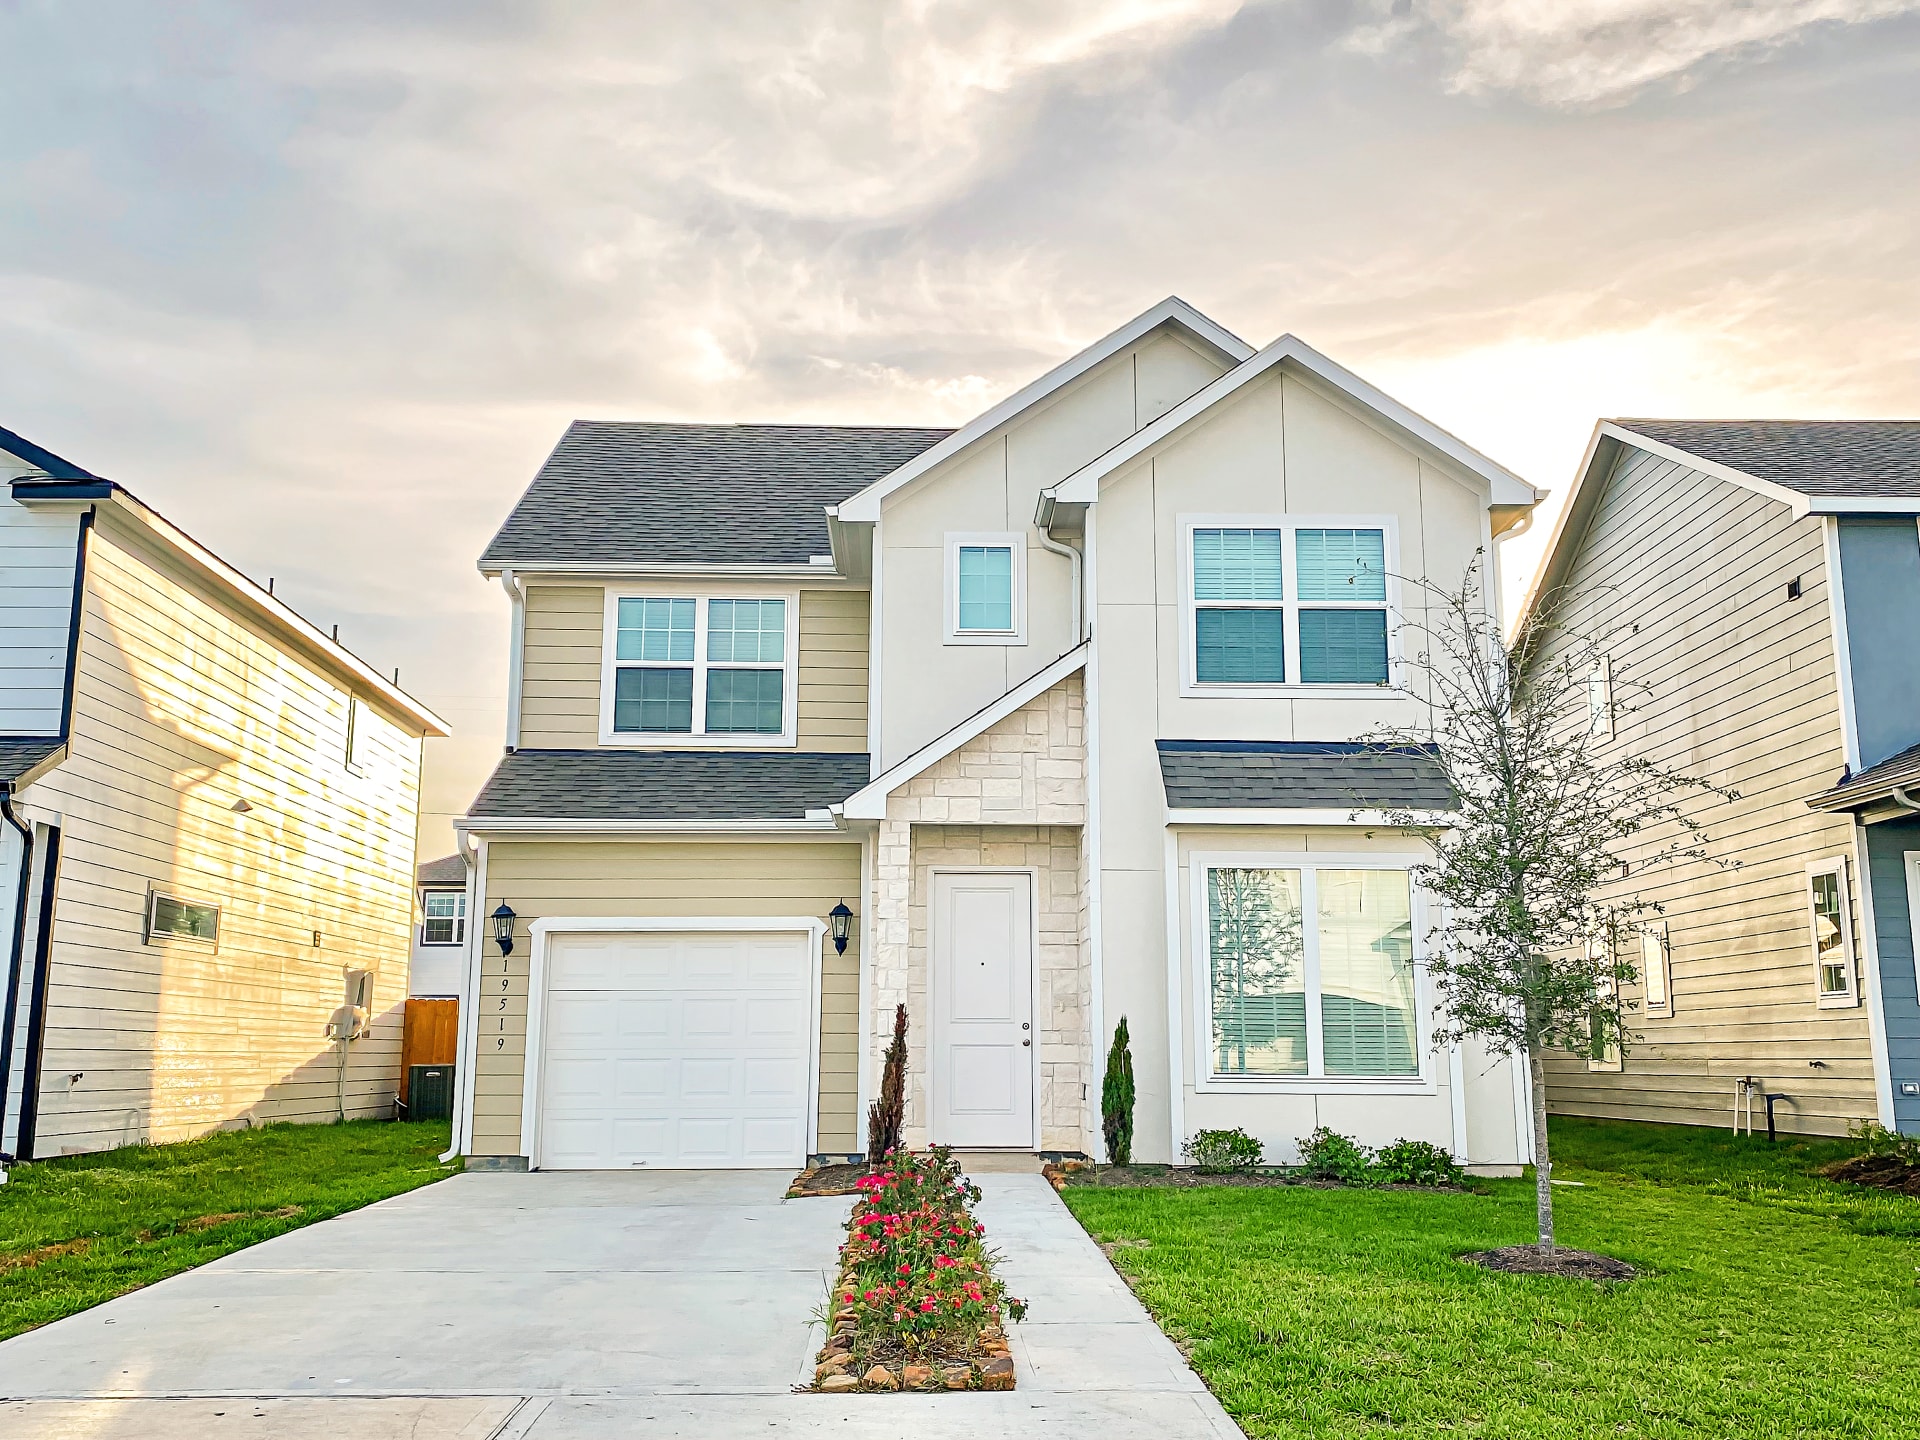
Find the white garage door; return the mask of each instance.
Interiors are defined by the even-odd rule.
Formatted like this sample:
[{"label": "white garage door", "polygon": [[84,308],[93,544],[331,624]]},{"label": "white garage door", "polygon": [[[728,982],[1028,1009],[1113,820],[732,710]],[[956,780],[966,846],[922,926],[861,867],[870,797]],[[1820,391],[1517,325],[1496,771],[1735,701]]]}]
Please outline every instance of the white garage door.
[{"label": "white garage door", "polygon": [[537,1164],[547,1169],[593,1169],[798,1166],[806,1158],[812,1017],[810,935],[803,933],[641,933],[557,934],[549,943],[541,1067]]}]

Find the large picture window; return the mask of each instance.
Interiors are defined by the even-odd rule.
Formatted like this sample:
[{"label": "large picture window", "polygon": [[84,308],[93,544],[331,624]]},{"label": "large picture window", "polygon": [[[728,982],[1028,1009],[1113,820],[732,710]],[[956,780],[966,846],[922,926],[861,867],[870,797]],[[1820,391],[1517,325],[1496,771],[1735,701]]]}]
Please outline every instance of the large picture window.
[{"label": "large picture window", "polygon": [[789,598],[622,595],[611,598],[608,617],[609,691],[602,718],[608,738],[695,739],[738,737],[761,741],[791,739],[793,602]]},{"label": "large picture window", "polygon": [[1190,624],[1189,685],[1200,693],[1214,687],[1385,685],[1390,681],[1389,580],[1391,523],[1385,520],[1368,523],[1275,519],[1235,521],[1191,520],[1184,526]]},{"label": "large picture window", "polygon": [[1422,1074],[1410,876],[1405,869],[1351,864],[1195,863],[1203,877],[1201,942],[1208,1034],[1208,1074],[1213,1080],[1258,1080],[1266,1078],[1417,1079]]}]

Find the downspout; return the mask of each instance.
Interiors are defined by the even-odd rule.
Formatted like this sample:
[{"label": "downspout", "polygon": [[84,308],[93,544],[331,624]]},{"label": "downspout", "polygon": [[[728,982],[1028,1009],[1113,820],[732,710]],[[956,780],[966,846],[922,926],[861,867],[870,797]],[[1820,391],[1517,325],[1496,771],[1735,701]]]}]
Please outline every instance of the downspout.
[{"label": "downspout", "polygon": [[1069,559],[1071,567],[1071,597],[1074,644],[1078,645],[1087,638],[1083,623],[1083,557],[1078,549],[1053,539],[1049,530],[1055,506],[1054,496],[1043,492],[1039,495],[1034,522],[1039,541],[1044,549]]},{"label": "downspout", "polygon": [[442,1165],[470,1150],[472,1093],[477,1076],[477,1014],[486,920],[483,905],[485,890],[485,859],[484,842],[475,843],[466,831],[456,831],[457,839],[467,866],[467,921],[465,966],[456,1021],[456,1056],[449,1150],[437,1157]]},{"label": "downspout", "polygon": [[[27,907],[34,845],[31,828],[20,819],[13,806],[14,793],[11,781],[0,786],[0,814],[21,835],[22,853],[18,874],[5,994],[4,1019],[0,1021],[0,1144],[4,1144],[5,1120],[10,1108],[10,1086],[25,935]],[[4,1180],[6,1164],[11,1163],[11,1156],[0,1151],[0,1180]]]},{"label": "downspout", "polygon": [[505,748],[510,752],[518,749],[520,744],[522,696],[524,669],[525,619],[526,589],[512,569],[501,572],[500,581],[512,601],[508,690],[507,722]]}]

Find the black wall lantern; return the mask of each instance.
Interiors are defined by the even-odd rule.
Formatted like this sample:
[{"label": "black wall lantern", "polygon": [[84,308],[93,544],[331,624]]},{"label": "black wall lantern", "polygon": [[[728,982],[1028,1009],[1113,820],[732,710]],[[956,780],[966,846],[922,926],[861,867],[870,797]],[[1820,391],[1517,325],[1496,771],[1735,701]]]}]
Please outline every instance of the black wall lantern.
[{"label": "black wall lantern", "polygon": [[513,926],[517,914],[503,901],[491,915],[495,939],[503,956],[510,954],[514,949]]},{"label": "black wall lantern", "polygon": [[837,953],[845,954],[849,940],[853,913],[841,900],[829,913],[832,939]]}]

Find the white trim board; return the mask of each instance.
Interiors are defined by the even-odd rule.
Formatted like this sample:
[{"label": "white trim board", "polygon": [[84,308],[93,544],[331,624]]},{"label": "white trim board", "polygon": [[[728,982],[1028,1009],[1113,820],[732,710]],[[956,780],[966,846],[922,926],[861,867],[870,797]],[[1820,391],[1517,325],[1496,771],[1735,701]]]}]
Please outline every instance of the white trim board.
[{"label": "white trim board", "polygon": [[905,464],[828,511],[842,522],[878,522],[883,501],[1038,403],[1165,324],[1177,326],[1236,366],[1254,356],[1253,348],[1179,298],[1170,296],[1019,390]]},{"label": "white trim board", "polygon": [[1306,808],[1296,809],[1270,808],[1170,808],[1165,812],[1168,826],[1297,827],[1384,828],[1415,835],[1417,827],[1450,828],[1458,818],[1449,812],[1422,810],[1409,812],[1414,826],[1409,827],[1386,811],[1375,809]]},{"label": "white trim board", "polygon": [[887,798],[892,792],[1084,666],[1089,648],[1085,641],[1030,678],[918,750],[849,797],[840,809],[847,820],[884,820]]},{"label": "white trim board", "polygon": [[521,1148],[532,1171],[540,1168],[538,1121],[549,937],[570,934],[706,932],[715,933],[806,933],[810,939],[811,982],[805,1159],[818,1151],[822,947],[828,925],[818,917],[697,917],[543,917],[529,924],[530,949],[522,1089]]},{"label": "white trim board", "polygon": [[1419,444],[1488,483],[1492,505],[1529,506],[1538,503],[1541,493],[1514,474],[1288,333],[1044,493],[1064,503],[1097,503],[1101,481],[1133,461],[1251,381],[1279,365],[1288,364],[1346,396]]}]

